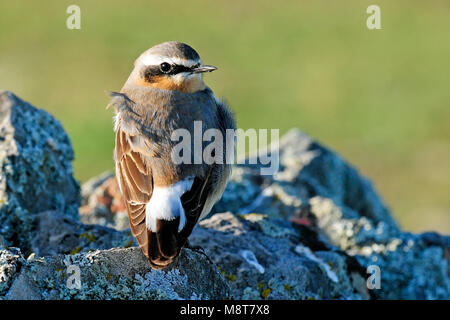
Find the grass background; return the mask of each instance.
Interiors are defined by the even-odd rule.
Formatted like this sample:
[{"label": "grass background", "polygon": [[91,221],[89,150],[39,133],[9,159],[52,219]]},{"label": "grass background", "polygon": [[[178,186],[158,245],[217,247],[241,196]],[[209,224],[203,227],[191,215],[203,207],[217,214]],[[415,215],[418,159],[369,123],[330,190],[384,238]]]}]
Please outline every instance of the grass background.
[{"label": "grass background", "polygon": [[[206,76],[206,82],[218,96],[226,97],[235,113],[240,128],[280,128],[282,134],[292,127],[298,127],[340,153],[372,180],[405,229],[416,231],[432,229],[450,233],[450,18],[450,2],[446,0],[425,1],[421,0],[376,1],[381,8],[382,30],[369,31],[366,27],[366,8],[375,1],[300,1],[198,1],[89,1],[12,1],[0,0],[0,87],[14,92],[24,99],[44,108],[61,120],[72,139],[76,157],[74,164],[76,177],[82,181],[103,171],[113,169],[112,154],[113,145],[112,112],[104,110],[108,100],[106,90],[119,90],[131,71],[133,62],[141,52],[155,44],[169,40],[183,41],[193,46],[201,55],[204,62],[218,66],[219,70]],[[81,30],[66,29],[67,8],[72,3],[81,7]]]}]

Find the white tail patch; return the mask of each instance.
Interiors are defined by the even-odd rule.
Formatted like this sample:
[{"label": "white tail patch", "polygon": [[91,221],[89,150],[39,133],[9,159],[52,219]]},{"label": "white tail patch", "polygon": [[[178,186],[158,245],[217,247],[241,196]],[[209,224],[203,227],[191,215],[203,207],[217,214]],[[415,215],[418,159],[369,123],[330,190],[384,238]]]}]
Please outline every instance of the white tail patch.
[{"label": "white tail patch", "polygon": [[146,207],[146,227],[153,232],[156,232],[156,219],[165,220],[170,221],[180,216],[180,221],[178,229],[180,232],[184,226],[186,221],[185,212],[180,199],[181,196],[192,187],[193,181],[192,179],[187,179],[167,187],[155,187],[151,198]]}]

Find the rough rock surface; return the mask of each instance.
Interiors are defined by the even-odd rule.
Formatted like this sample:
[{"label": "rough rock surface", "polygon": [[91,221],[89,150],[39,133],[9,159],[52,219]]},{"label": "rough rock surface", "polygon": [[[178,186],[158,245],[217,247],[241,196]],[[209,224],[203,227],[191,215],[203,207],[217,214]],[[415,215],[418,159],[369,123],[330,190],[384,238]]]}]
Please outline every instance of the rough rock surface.
[{"label": "rough rock surface", "polygon": [[33,253],[38,256],[46,256],[58,254],[72,254],[82,252],[87,252],[96,249],[108,249],[118,247],[129,247],[136,246],[137,242],[129,230],[121,231],[98,225],[90,225],[84,224],[74,221],[58,212],[52,211],[48,211],[38,214],[35,220],[35,226],[32,233],[31,245]]},{"label": "rough rock surface", "polygon": [[128,217],[125,206],[120,193],[120,190],[113,174],[109,172],[105,172],[97,177],[95,177],[83,184],[81,191],[82,201],[80,209],[80,222],[98,224],[105,226],[112,226],[118,230],[129,229],[129,224]]},{"label": "rough rock surface", "polygon": [[70,140],[59,122],[48,113],[34,107],[7,91],[0,91],[0,232],[7,244],[17,246],[26,251],[30,244],[30,236],[34,215],[45,210],[57,210],[74,219],[78,218],[79,187],[72,175],[72,161],[74,156]]},{"label": "rough rock surface", "polygon": [[[31,242],[33,252],[26,260],[18,248],[0,247],[0,296],[9,299],[230,299],[231,292],[228,282],[205,254],[185,248],[178,259],[165,271],[152,270],[146,258],[136,246],[136,242],[130,231],[119,231],[102,226],[81,224],[57,212],[48,211],[36,215]],[[73,266],[79,267],[80,287],[73,286],[74,282],[68,279],[75,273]]]},{"label": "rough rock surface", "polygon": [[[189,239],[191,248],[199,246],[203,249],[183,249],[180,257],[165,271],[151,270],[127,228],[126,216],[114,176],[105,173],[83,185],[82,195],[81,222],[76,220],[78,189],[71,175],[72,150],[67,136],[56,121],[46,113],[35,109],[9,93],[2,93],[0,97],[0,248],[0,298],[19,299],[225,299],[445,299],[450,299],[450,237],[434,233],[414,234],[402,232],[389,211],[368,181],[340,157],[297,130],[291,131],[280,140],[280,170],[273,176],[260,176],[260,165],[237,165],[222,199],[216,204],[210,216],[199,224]],[[80,288],[73,288],[67,281],[74,278],[70,265],[80,267]],[[374,268],[379,270],[380,288],[372,288],[378,282],[371,276]],[[72,189],[56,188],[62,180],[74,185]],[[21,246],[22,250],[10,247],[11,244]],[[44,127],[36,126],[36,122],[42,121]],[[19,130],[27,132],[25,139]]]},{"label": "rough rock surface", "polygon": [[[201,246],[229,281],[235,298],[262,299],[314,299],[323,298],[356,299],[376,298],[387,299],[450,299],[450,238],[433,233],[417,235],[402,232],[369,181],[337,155],[298,130],[292,130],[280,140],[280,170],[275,176],[260,176],[258,165],[243,165],[235,167],[230,181],[221,200],[216,204],[209,219],[203,220],[190,237],[190,244]],[[372,273],[369,266],[380,267],[381,289],[368,290],[366,282]],[[92,208],[101,207],[104,201],[92,201]],[[114,178],[110,174],[108,186],[114,183]],[[95,194],[103,194],[104,189],[100,188]],[[109,208],[110,215],[114,216],[115,212]],[[85,215],[90,215],[88,208]]]},{"label": "rough rock surface", "polygon": [[[215,207],[216,212],[222,211],[232,202],[236,212],[248,220],[252,212],[265,214],[265,219],[255,218],[249,220],[258,221],[261,232],[272,238],[278,239],[293,231],[293,226],[297,232],[298,239],[290,243],[290,249],[298,252],[297,241],[334,266],[340,266],[336,272],[339,276],[339,285],[343,284],[340,275],[353,269],[361,271],[361,265],[364,271],[370,266],[380,267],[381,288],[370,290],[372,298],[391,299],[450,299],[450,237],[431,233],[415,235],[401,231],[390,213],[367,179],[358,174],[356,170],[337,155],[316,142],[310,137],[294,129],[280,140],[280,171],[272,177],[260,177],[253,166],[242,166],[235,171],[222,199]],[[227,261],[245,247],[245,243],[234,237],[228,245],[222,246],[222,237],[217,236],[201,242],[206,251],[219,266],[232,267]],[[272,242],[263,239],[259,242],[268,252],[259,254],[254,252],[258,262],[277,255],[280,240]],[[268,275],[263,277],[266,282],[278,283],[283,274],[276,276],[276,270],[272,262],[262,265],[269,268]],[[337,254],[346,257],[347,266],[333,262],[328,257]],[[219,224],[205,221],[201,224],[220,231]],[[287,271],[296,268],[297,264],[284,259]],[[230,273],[242,272],[242,265],[237,264],[234,268],[228,269]],[[245,289],[245,284],[238,283],[231,287],[238,291]],[[199,227],[193,237],[204,239]],[[343,289],[337,289],[342,298],[348,297]],[[292,226],[286,225],[286,220],[291,220]],[[272,298],[282,298],[281,292]],[[220,255],[215,254],[220,244]],[[366,273],[364,279],[368,278],[372,273]],[[246,248],[252,250],[253,244]],[[366,288],[365,279],[362,285]]]},{"label": "rough rock surface", "polygon": [[[217,270],[216,266],[204,255],[188,249],[184,250],[171,267],[163,271],[151,269],[147,260],[138,247],[124,249],[99,250],[71,255],[57,255],[26,260],[16,251],[0,250],[0,293],[7,299],[33,300],[38,299],[226,299],[230,297],[230,289],[227,282]],[[79,282],[76,281],[79,274]]]},{"label": "rough rock surface", "polygon": [[[0,299],[226,299],[230,297],[230,289],[227,282],[214,265],[204,254],[187,249],[183,250],[178,259],[166,271],[152,270],[148,262],[136,245],[136,241],[129,230],[120,231],[99,225],[78,223],[79,187],[72,174],[73,153],[69,138],[57,120],[46,112],[35,108],[9,92],[1,92],[0,97]],[[78,266],[80,278],[79,287],[68,282]],[[108,198],[108,205],[114,205],[114,199]],[[100,216],[94,215],[93,222]],[[117,192],[112,186],[111,192]]]},{"label": "rough rock surface", "polygon": [[318,239],[312,238],[308,244],[305,240],[311,235],[304,235],[304,240],[289,222],[274,219],[262,214],[250,214],[238,216],[228,213],[219,213],[206,220],[201,222],[201,227],[197,229],[190,239],[191,243],[202,246],[208,255],[218,266],[223,274],[230,282],[234,297],[241,299],[368,299],[370,294],[365,286],[365,279],[364,269],[358,265],[355,269],[349,257],[342,253],[327,249]]}]

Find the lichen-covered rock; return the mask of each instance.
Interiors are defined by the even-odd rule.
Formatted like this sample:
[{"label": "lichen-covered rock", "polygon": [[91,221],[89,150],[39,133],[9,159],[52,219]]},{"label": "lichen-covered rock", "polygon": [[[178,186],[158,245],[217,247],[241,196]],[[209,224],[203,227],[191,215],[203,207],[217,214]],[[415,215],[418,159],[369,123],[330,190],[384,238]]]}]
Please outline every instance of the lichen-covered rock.
[{"label": "lichen-covered rock", "polygon": [[[358,247],[359,254],[355,255],[361,263],[366,266],[374,265],[380,268],[381,286],[380,290],[374,290],[377,297],[381,299],[446,299],[450,299],[450,237],[446,237],[428,233],[417,235],[402,233],[397,237],[392,239],[387,243],[371,243]],[[434,241],[429,241],[431,236]]]},{"label": "lichen-covered rock", "polygon": [[31,246],[33,253],[37,256],[46,256],[60,254],[72,254],[82,252],[86,252],[97,249],[108,249],[118,247],[130,247],[138,245],[130,230],[121,231],[98,225],[88,225],[77,222],[58,212],[52,211],[47,211],[39,214],[35,217],[35,225],[32,232]]},{"label": "lichen-covered rock", "polygon": [[[394,234],[399,232],[398,226],[381,199],[374,190],[369,180],[358,174],[357,170],[345,162],[340,156],[325,148],[297,129],[291,129],[279,142],[279,153],[280,167],[278,172],[272,176],[259,176],[259,165],[240,165],[234,172],[222,198],[213,208],[213,212],[223,212],[233,195],[235,199],[233,205],[238,207],[232,212],[245,213],[262,211],[275,217],[285,218],[290,216],[304,205],[309,205],[310,199],[317,197],[328,199],[342,211],[342,218],[350,219],[364,217],[372,221],[376,224],[380,222]],[[245,185],[245,190],[241,188]]]},{"label": "lichen-covered rock", "polygon": [[74,156],[70,140],[59,122],[48,113],[34,107],[7,91],[1,91],[0,96],[0,233],[8,245],[18,246],[25,251],[29,249],[31,232],[34,215],[45,210],[56,210],[74,219],[78,218],[79,187],[72,175],[72,167],[71,162]]},{"label": "lichen-covered rock", "polygon": [[[104,251],[99,250],[71,255],[57,255],[26,260],[20,257],[20,272],[16,272],[13,282],[10,276],[6,282],[2,282],[2,269],[0,269],[0,284],[6,299],[154,299],[230,299],[230,289],[226,281],[218,271],[215,265],[203,254],[187,249],[182,250],[181,254],[171,266],[164,270],[152,270],[146,257],[142,254],[140,249],[135,247],[126,249],[112,249]],[[0,255],[0,263],[3,263],[3,256],[8,257],[12,255],[9,250],[1,250]]]},{"label": "lichen-covered rock", "polygon": [[[239,181],[245,180],[244,184],[248,194],[253,196],[246,200],[242,195],[237,198],[239,209],[235,211],[242,214],[261,213],[272,219],[261,219],[273,223],[281,219],[290,220],[300,229],[299,240],[317,254],[324,249],[320,244],[314,251],[317,242],[311,243],[308,235],[312,233],[325,244],[327,252],[339,250],[347,256],[347,261],[357,268],[375,266],[380,268],[381,288],[369,290],[374,298],[391,299],[450,299],[450,238],[432,233],[421,235],[402,233],[392,216],[367,179],[362,176],[336,154],[325,148],[306,135],[294,128],[280,140],[280,171],[272,177],[262,179],[244,176],[255,175],[255,168],[247,165],[240,167],[225,191],[224,200],[227,193],[233,193],[239,190]],[[280,230],[280,223],[276,223],[278,227],[260,227],[262,232],[273,237],[286,232],[286,226]],[[354,283],[364,284],[371,273],[367,273],[362,281],[353,279]],[[236,253],[241,249],[229,245],[226,250]],[[222,200],[215,206],[221,208],[227,204]],[[349,261],[348,257],[356,258]],[[203,244],[207,249],[209,244]],[[271,242],[261,241],[266,244]]]},{"label": "lichen-covered rock", "polygon": [[[238,216],[228,213],[218,213],[200,223],[200,227],[196,229],[190,238],[191,244],[198,245],[205,249],[206,254],[218,265],[219,269],[228,280],[233,291],[233,296],[237,299],[364,299],[370,297],[367,288],[355,286],[353,278],[360,278],[366,275],[356,272],[347,261],[348,257],[343,253],[331,251],[324,246],[322,250],[312,250],[303,243],[300,235],[288,221],[274,219],[262,214],[250,214]],[[320,240],[314,239],[320,246]]]},{"label": "lichen-covered rock", "polygon": [[[251,299],[316,299],[320,298],[357,299],[377,298],[382,299],[450,299],[450,238],[432,233],[417,235],[402,232],[387,208],[370,183],[340,157],[298,130],[292,130],[280,140],[280,170],[274,176],[261,176],[257,165],[242,165],[236,166],[222,198],[215,206],[209,219],[203,220],[190,237],[191,244],[203,247],[206,253],[218,266],[230,284],[234,298]],[[367,283],[373,266],[380,269],[380,288],[370,288]],[[108,184],[115,184],[114,178],[110,175]],[[97,218],[87,210],[86,216]],[[225,214],[221,211],[233,211]]]},{"label": "lichen-covered rock", "polygon": [[5,247],[0,247],[0,299],[5,295],[11,284],[13,280],[17,275],[19,271],[21,265],[23,264],[24,260],[19,250],[15,248],[11,248],[10,250],[6,250]]},{"label": "lichen-covered rock", "polygon": [[129,227],[128,217],[124,203],[116,180],[113,174],[109,172],[105,172],[97,177],[95,177],[83,184],[81,193],[82,197],[82,205],[80,208],[80,221],[87,224],[97,224],[105,226],[110,226],[120,230],[128,229]]},{"label": "lichen-covered rock", "polygon": [[[450,299],[450,238],[433,233],[415,235],[402,232],[387,208],[370,183],[340,157],[298,130],[291,131],[280,140],[280,170],[272,176],[260,175],[260,165],[243,164],[236,166],[222,199],[215,205],[209,218],[199,224],[190,237],[190,245],[201,246],[202,250],[183,249],[179,257],[165,270],[152,270],[129,231],[126,214],[115,177],[108,173],[87,182],[82,191],[81,222],[78,222],[79,186],[72,176],[73,151],[68,137],[57,120],[44,111],[35,108],[8,92],[0,92],[0,298],[15,299],[325,299]],[[368,285],[373,267],[377,270],[380,287]]]}]

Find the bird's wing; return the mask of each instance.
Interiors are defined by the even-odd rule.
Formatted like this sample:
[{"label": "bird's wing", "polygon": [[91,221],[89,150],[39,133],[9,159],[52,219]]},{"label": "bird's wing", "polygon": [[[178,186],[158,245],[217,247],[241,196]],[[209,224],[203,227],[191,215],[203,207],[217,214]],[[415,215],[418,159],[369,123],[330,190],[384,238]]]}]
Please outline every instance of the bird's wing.
[{"label": "bird's wing", "polygon": [[[200,218],[204,218],[209,212],[214,204],[221,196],[225,188],[231,169],[231,165],[214,164],[209,168],[205,177],[196,177],[190,190],[183,195],[181,199],[186,215],[186,223],[179,235],[178,243],[184,244],[187,239]],[[225,103],[216,99],[218,126],[222,132],[224,140],[223,143],[225,153],[227,152],[226,148],[230,147],[234,149],[234,145],[228,146],[226,142],[226,129],[236,129],[234,117],[232,113]]]},{"label": "bird's wing", "polygon": [[153,190],[153,184],[151,168],[147,164],[146,157],[151,157],[152,153],[142,153],[143,149],[139,145],[135,148],[133,137],[121,130],[120,125],[116,132],[116,145],[115,149],[116,163],[116,172],[127,210],[131,229],[138,242],[141,249],[154,268],[162,268],[169,264],[182,248],[197,222],[201,214],[207,199],[212,190],[211,169],[207,177],[200,178],[196,177],[190,190],[182,195],[181,200],[186,216],[186,223],[182,230],[178,233],[179,218],[170,221],[160,220],[156,232],[149,230],[146,225],[146,205],[150,201]]},{"label": "bird's wing", "polygon": [[116,144],[115,148],[116,168],[116,172],[119,184],[127,210],[131,229],[138,242],[140,247],[145,255],[149,257],[149,236],[145,221],[146,215],[145,208],[152,195],[153,185],[151,168],[147,164],[144,158],[146,155],[133,149],[133,145],[129,140],[133,138],[128,134],[121,130],[119,125],[116,132]]},{"label": "bird's wing", "polygon": [[199,219],[204,208],[206,202],[208,198],[211,194],[213,190],[213,181],[212,177],[213,175],[214,167],[211,167],[208,172],[206,177],[195,177],[191,189],[185,193],[181,196],[181,200],[183,207],[185,211],[186,221],[185,225],[178,235],[178,243],[180,247],[184,245],[187,239],[192,232]]}]

